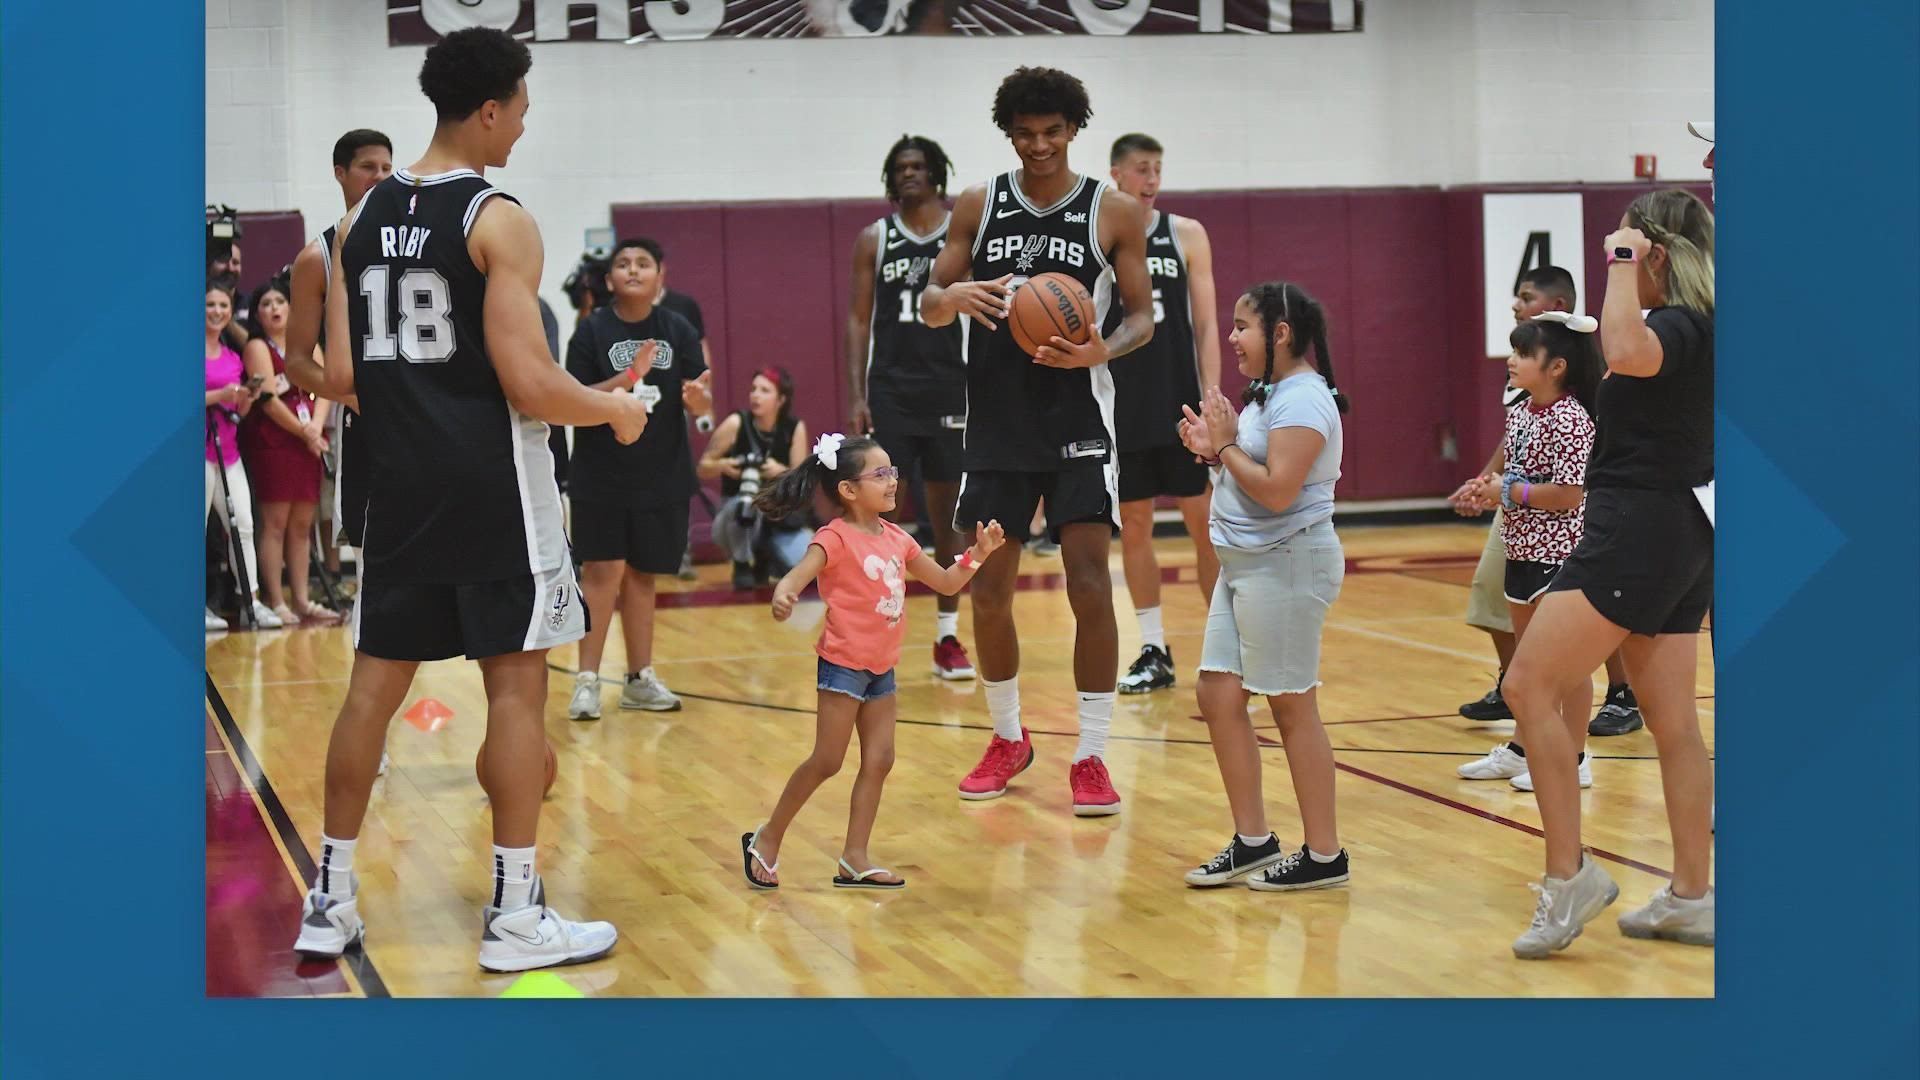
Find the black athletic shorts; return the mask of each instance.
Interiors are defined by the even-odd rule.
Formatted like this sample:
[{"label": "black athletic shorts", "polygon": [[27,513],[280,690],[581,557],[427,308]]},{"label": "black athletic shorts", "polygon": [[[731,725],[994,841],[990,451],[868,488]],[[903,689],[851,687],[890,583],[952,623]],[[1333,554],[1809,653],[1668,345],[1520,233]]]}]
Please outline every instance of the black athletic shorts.
[{"label": "black athletic shorts", "polygon": [[638,572],[669,575],[677,573],[688,545],[689,507],[684,502],[649,508],[636,508],[576,498],[571,500],[571,531],[575,557],[582,562],[623,561]]},{"label": "black athletic shorts", "polygon": [[1504,573],[1504,596],[1511,603],[1523,605],[1533,605],[1549,588],[1554,578],[1561,569],[1561,565],[1539,562],[1507,560]]},{"label": "black athletic shorts", "polygon": [[903,480],[912,476],[914,464],[919,464],[924,481],[931,483],[957,483],[962,477],[962,452],[965,429],[963,415],[939,418],[921,417],[910,418],[883,404],[873,404],[873,437],[887,453],[893,465],[900,470]]},{"label": "black athletic shorts", "polygon": [[351,618],[355,649],[372,657],[400,661],[430,661],[462,656],[474,659],[545,649],[580,639],[587,631],[591,620],[570,561],[552,570],[503,580],[464,584],[433,584],[386,582],[363,576]]},{"label": "black athletic shorts", "polygon": [[1174,445],[1119,452],[1119,501],[1123,503],[1160,497],[1188,498],[1205,494],[1209,480],[1208,467],[1195,460],[1194,455],[1182,446]]},{"label": "black athletic shorts", "polygon": [[1582,539],[1550,586],[1550,591],[1579,590],[1603,617],[1634,634],[1647,635],[1697,633],[1712,605],[1714,568],[1713,529],[1691,491],[1657,491],[1602,489],[1587,492]]},{"label": "black athletic shorts", "polygon": [[1118,530],[1115,470],[1103,462],[1073,463],[1057,470],[1044,472],[976,471],[964,474],[955,514],[955,526],[962,530],[997,519],[1009,540],[1023,542],[1031,538],[1030,525],[1037,506],[1044,498],[1048,538],[1057,543],[1062,526],[1083,523],[1102,523]]}]

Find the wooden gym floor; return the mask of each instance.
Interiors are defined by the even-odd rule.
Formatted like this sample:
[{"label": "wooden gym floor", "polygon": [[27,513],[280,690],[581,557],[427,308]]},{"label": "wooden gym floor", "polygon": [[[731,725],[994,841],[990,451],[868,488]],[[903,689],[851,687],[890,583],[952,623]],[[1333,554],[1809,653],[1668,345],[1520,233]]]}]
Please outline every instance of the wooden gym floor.
[{"label": "wooden gym floor", "polygon": [[[546,727],[559,755],[559,777],[542,818],[540,864],[553,904],[569,917],[613,920],[623,937],[608,959],[557,973],[594,996],[1711,996],[1713,950],[1622,938],[1612,919],[1657,889],[1672,863],[1652,739],[1646,732],[1593,742],[1595,786],[1583,796],[1588,839],[1622,896],[1570,949],[1547,962],[1514,961],[1507,946],[1528,920],[1543,855],[1534,800],[1501,782],[1460,781],[1453,769],[1511,733],[1512,723],[1473,724],[1454,711],[1489,687],[1495,665],[1486,636],[1459,621],[1483,526],[1343,527],[1350,570],[1325,634],[1322,708],[1336,752],[1341,836],[1354,861],[1350,886],[1293,895],[1185,888],[1180,875],[1216,851],[1232,827],[1191,687],[1204,614],[1185,539],[1159,539],[1166,625],[1182,683],[1170,691],[1118,700],[1108,762],[1125,807],[1118,817],[1075,819],[1065,778],[1076,731],[1070,670],[1072,623],[1056,559],[1024,557],[1022,702],[1039,758],[1000,801],[963,803],[954,788],[985,747],[990,727],[977,683],[940,684],[927,671],[935,602],[924,592],[910,597],[895,765],[874,835],[873,856],[910,879],[904,892],[880,894],[831,889],[855,755],[800,816],[782,853],[782,890],[752,893],[742,884],[738,836],[762,820],[789,771],[811,748],[817,602],[776,625],[762,600],[730,593],[721,567],[704,567],[699,584],[663,580],[655,666],[687,705],[676,714],[620,712],[609,688],[600,722],[566,720],[571,679],[555,671]],[[364,954],[339,964],[299,964],[289,948],[320,822],[325,741],[351,666],[348,631],[332,626],[208,638],[209,994],[454,996],[499,994],[513,979],[480,972],[475,961],[490,831],[472,760],[485,728],[479,670],[465,660],[423,665],[410,698],[437,697],[455,716],[434,734],[396,721],[356,860],[369,936]],[[1265,794],[1283,843],[1300,843],[1283,751],[1261,702],[1254,715],[1268,735]],[[1139,646],[1115,543],[1113,562],[1123,670]],[[1700,664],[1701,721],[1713,745],[1713,671],[1704,636]],[[615,622],[605,669],[616,678],[622,652]],[[552,653],[555,668],[573,669],[571,646]]]}]

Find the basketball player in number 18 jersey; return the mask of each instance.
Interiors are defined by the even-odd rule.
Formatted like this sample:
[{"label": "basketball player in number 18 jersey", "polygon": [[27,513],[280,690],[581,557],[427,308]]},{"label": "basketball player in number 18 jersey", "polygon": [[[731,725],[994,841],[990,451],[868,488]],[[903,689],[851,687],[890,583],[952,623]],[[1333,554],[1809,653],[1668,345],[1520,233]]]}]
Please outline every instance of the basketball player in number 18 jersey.
[{"label": "basketball player in number 18 jersey", "polygon": [[335,958],[363,937],[353,858],[389,720],[402,705],[419,662],[463,654],[479,661],[489,699],[480,773],[492,805],[493,853],[478,964],[489,971],[516,971],[595,959],[612,949],[618,934],[609,923],[572,923],[549,910],[535,866],[535,841],[545,778],[546,648],[582,636],[588,619],[567,555],[545,425],[612,425],[619,439],[631,443],[645,426],[645,406],[631,394],[592,392],[564,373],[547,350],[537,304],[541,244],[533,219],[484,180],[485,168],[502,165],[524,129],[530,51],[505,32],[477,27],[448,34],[427,51],[419,81],[439,117],[432,141],[421,161],[374,186],[340,224],[328,291],[328,337],[344,355],[324,368],[325,384],[336,401],[355,394],[368,425],[371,478],[363,543],[363,588],[354,612],[355,657],[351,681],[327,751],[326,800],[318,870],[305,902],[296,951]]},{"label": "basketball player in number 18 jersey", "polygon": [[[1049,530],[1059,541],[1075,623],[1074,667],[1081,737],[1067,775],[1077,816],[1117,814],[1121,803],[1102,760],[1114,702],[1118,648],[1107,565],[1118,497],[1112,379],[1106,364],[1145,343],[1152,335],[1151,289],[1146,271],[1144,217],[1137,200],[1068,168],[1067,147],[1092,112],[1080,80],[1055,69],[1021,67],[1003,81],[995,95],[994,118],[1020,158],[1020,168],[968,189],[955,204],[947,239],[921,302],[925,323],[941,327],[961,315],[975,320],[967,342],[968,419],[956,526],[999,521],[1013,540],[1025,540],[1036,505],[1044,498]],[[983,759],[959,786],[964,799],[995,799],[1034,758],[1033,743],[1019,722],[1018,647],[1012,604],[1022,544],[1009,542],[993,554],[971,584],[978,665],[995,731]],[[1065,273],[1088,289],[1099,308],[1116,289],[1128,313],[1112,331],[1078,346],[1056,337],[1029,356],[1015,344],[1006,322],[1013,290],[1034,274]]]}]

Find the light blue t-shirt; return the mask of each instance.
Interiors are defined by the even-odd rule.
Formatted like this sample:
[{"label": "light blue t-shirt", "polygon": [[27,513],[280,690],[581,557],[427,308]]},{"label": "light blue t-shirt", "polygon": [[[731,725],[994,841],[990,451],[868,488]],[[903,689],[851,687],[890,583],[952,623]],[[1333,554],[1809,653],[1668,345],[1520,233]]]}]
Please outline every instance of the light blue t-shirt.
[{"label": "light blue t-shirt", "polygon": [[1265,404],[1245,406],[1238,420],[1237,446],[1259,464],[1267,461],[1270,430],[1301,426],[1321,433],[1325,442],[1293,503],[1281,511],[1266,507],[1248,494],[1225,468],[1216,469],[1209,532],[1214,545],[1240,550],[1262,550],[1277,545],[1304,529],[1333,517],[1334,490],[1342,460],[1342,426],[1338,408],[1323,376],[1308,370],[1288,377],[1271,386]]}]

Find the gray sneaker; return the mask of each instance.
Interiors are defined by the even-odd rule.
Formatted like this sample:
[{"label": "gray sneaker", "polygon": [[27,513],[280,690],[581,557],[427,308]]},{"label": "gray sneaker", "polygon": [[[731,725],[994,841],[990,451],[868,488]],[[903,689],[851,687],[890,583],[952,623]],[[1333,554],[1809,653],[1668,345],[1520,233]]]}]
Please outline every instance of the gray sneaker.
[{"label": "gray sneaker", "polygon": [[574,686],[568,709],[568,719],[573,720],[586,720],[599,719],[601,715],[599,680],[597,673],[593,671],[576,672]]},{"label": "gray sneaker", "polygon": [[1703,897],[1691,901],[1674,897],[1669,887],[1662,886],[1644,907],[1622,914],[1617,921],[1623,935],[1639,939],[1665,939],[1693,945],[1714,946],[1715,903],[1713,890],[1709,889]]},{"label": "gray sneaker", "polygon": [[620,708],[628,710],[663,711],[678,711],[682,706],[681,699],[672,693],[660,680],[653,668],[649,666],[640,672],[628,675],[620,700]]},{"label": "gray sneaker", "polygon": [[1512,949],[1515,956],[1524,959],[1545,959],[1553,952],[1565,949],[1582,931],[1583,926],[1618,897],[1618,887],[1587,853],[1583,851],[1581,868],[1573,877],[1563,880],[1545,876],[1539,885],[1528,884],[1539,896],[1529,929],[1513,941]]}]

